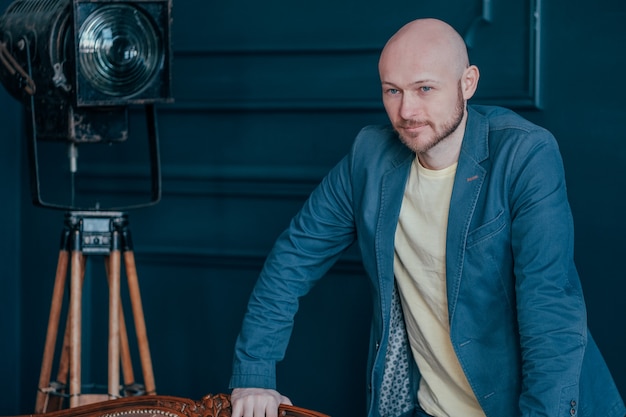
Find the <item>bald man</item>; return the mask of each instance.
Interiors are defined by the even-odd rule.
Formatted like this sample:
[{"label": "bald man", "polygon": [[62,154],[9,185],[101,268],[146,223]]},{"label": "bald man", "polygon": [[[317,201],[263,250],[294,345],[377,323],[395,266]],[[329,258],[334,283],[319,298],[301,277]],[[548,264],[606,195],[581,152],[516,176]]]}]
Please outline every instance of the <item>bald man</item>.
[{"label": "bald man", "polygon": [[233,417],[276,417],[278,404],[291,402],[276,390],[275,363],[284,357],[299,297],[304,296],[351,244],[357,241],[373,292],[372,340],[367,372],[367,417],[435,416],[468,417],[552,416],[625,417],[626,409],[599,350],[587,330],[585,305],[573,257],[573,222],[567,198],[563,167],[556,141],[549,132],[500,107],[467,106],[479,83],[479,69],[470,64],[463,39],[452,27],[437,19],[420,19],[403,26],[384,46],[379,63],[383,103],[392,126],[366,126],[358,135],[349,154],[329,172],[275,244],[255,286],[236,346],[231,384]]}]

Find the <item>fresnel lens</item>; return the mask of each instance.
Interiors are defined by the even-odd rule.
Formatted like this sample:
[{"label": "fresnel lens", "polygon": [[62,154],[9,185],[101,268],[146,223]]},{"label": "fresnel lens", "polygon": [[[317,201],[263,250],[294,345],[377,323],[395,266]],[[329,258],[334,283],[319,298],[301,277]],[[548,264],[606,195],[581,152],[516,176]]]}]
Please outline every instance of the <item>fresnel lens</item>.
[{"label": "fresnel lens", "polygon": [[120,4],[103,7],[90,14],[80,26],[77,37],[78,45],[77,49],[79,74],[104,100],[108,98],[131,97],[143,91],[158,74],[163,65],[163,45],[157,29],[148,14],[130,5]]}]

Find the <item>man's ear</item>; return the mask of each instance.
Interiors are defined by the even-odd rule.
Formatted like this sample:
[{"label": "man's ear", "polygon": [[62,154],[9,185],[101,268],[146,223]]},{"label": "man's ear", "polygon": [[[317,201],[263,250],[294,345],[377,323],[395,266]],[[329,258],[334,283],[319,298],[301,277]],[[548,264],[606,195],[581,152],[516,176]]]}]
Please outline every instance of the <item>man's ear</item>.
[{"label": "man's ear", "polygon": [[478,68],[474,64],[466,68],[462,76],[461,83],[461,87],[463,92],[463,96],[465,100],[469,100],[474,94],[477,88],[479,80],[480,74]]}]

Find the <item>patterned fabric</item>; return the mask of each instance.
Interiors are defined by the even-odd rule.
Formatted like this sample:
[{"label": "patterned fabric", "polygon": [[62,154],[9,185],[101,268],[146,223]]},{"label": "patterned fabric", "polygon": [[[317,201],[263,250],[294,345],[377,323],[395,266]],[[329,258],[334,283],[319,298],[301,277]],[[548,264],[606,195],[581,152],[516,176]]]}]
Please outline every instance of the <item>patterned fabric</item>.
[{"label": "patterned fabric", "polygon": [[380,394],[379,411],[381,417],[397,417],[405,413],[413,408],[413,404],[412,400],[413,394],[410,387],[409,364],[412,359],[409,355],[408,343],[407,336],[401,304],[397,289],[394,285],[392,296],[390,322],[390,330],[385,362],[385,366]]}]

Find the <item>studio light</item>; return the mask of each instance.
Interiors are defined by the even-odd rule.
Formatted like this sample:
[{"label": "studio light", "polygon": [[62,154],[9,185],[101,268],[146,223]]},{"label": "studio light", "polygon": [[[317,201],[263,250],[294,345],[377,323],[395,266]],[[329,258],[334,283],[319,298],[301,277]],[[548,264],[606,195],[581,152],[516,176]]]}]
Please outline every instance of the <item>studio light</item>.
[{"label": "studio light", "polygon": [[[45,202],[40,198],[37,147],[38,141],[68,142],[70,149],[70,160],[78,144],[103,142],[108,143],[124,142],[128,137],[128,106],[145,106],[153,169],[159,171],[155,103],[171,101],[171,49],[170,32],[172,0],[18,0],[11,3],[0,20],[0,79],[8,92],[25,105],[29,115],[29,153],[32,169],[33,200],[37,205],[57,207],[57,204]],[[160,198],[160,177],[157,184],[153,184],[151,203]],[[59,208],[77,209],[70,203]],[[72,161],[69,168],[75,170],[76,162]]]},{"label": "studio light", "polygon": [[[126,210],[154,204],[160,200],[161,190],[156,103],[172,101],[170,88],[171,74],[170,32],[172,0],[18,0],[11,3],[0,19],[0,80],[10,94],[24,104],[32,198],[35,204],[43,207],[67,210],[55,278],[55,286],[37,395],[36,414],[61,408],[68,397],[70,408],[89,401],[143,393],[155,394],[155,387],[140,299],[132,243]],[[142,199],[148,193],[126,193],[141,196],[140,201],[129,204],[102,206],[103,197],[88,187],[87,197],[96,196],[95,204],[88,198],[75,202],[78,145],[88,148],[88,164],[101,156],[102,150],[137,143],[129,141],[129,125],[138,113],[129,113],[129,108],[143,106],[145,110],[148,158],[139,159],[150,164],[150,199]],[[103,393],[84,392],[81,381],[82,305],[82,284],[85,274],[86,257],[92,255],[104,257],[109,289],[108,385]],[[61,175],[62,179],[69,178],[70,198],[59,201],[42,198],[42,187],[39,162],[45,158],[47,168],[57,168],[57,160],[50,160],[50,148],[56,148],[68,149],[70,175]],[[125,265],[145,384],[135,384],[121,304],[120,282],[122,258]],[[68,267],[71,276],[67,323],[56,381],[51,374]],[[120,159],[104,165],[103,177],[111,176],[112,167],[120,165]],[[124,365],[124,387],[120,380],[120,362]],[[136,160],[130,158],[128,166],[135,167]],[[137,174],[139,183],[148,176]],[[57,197],[62,194],[55,191],[49,195]],[[98,184],[105,182],[96,175]]]}]

